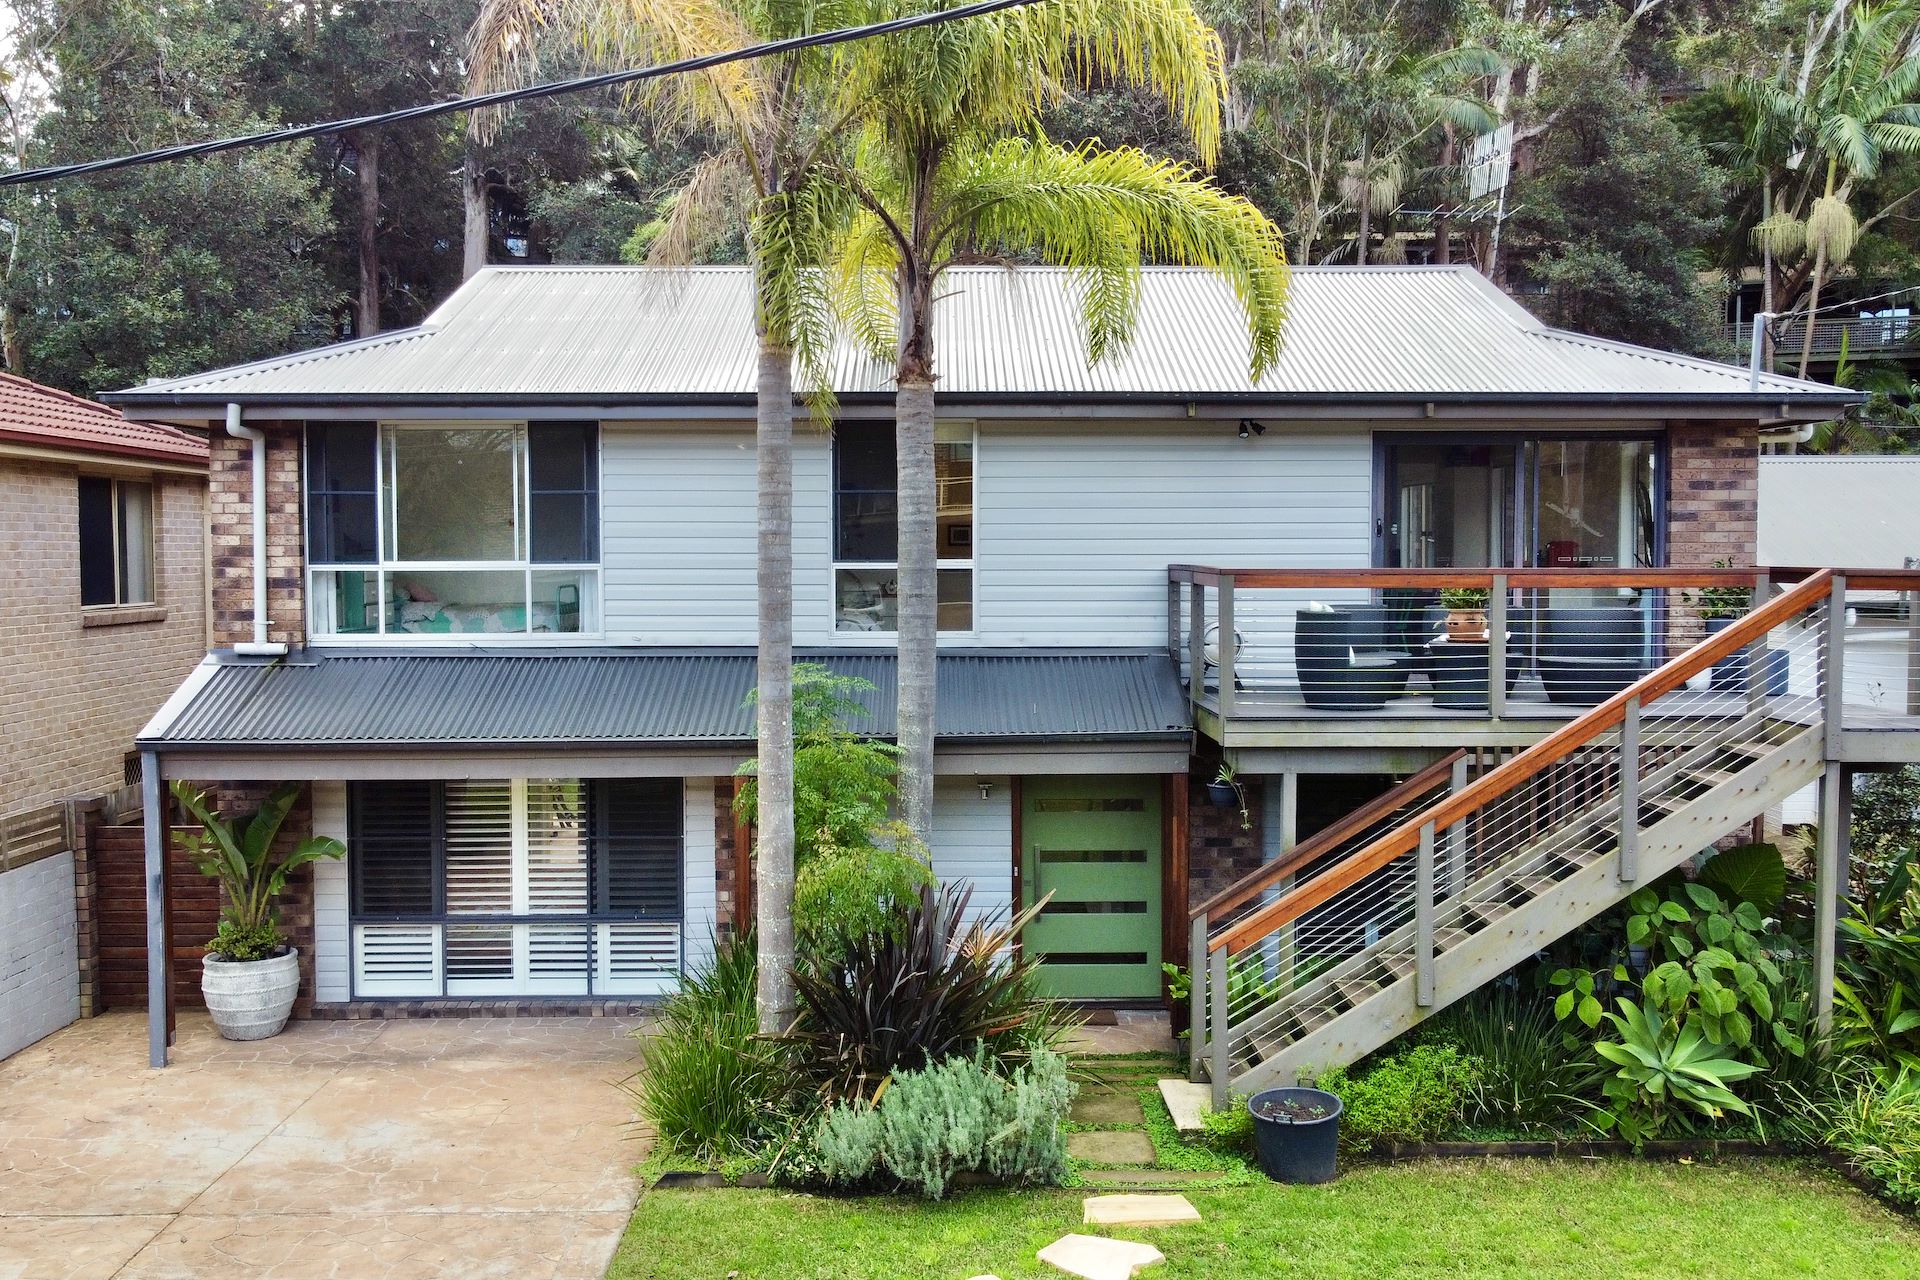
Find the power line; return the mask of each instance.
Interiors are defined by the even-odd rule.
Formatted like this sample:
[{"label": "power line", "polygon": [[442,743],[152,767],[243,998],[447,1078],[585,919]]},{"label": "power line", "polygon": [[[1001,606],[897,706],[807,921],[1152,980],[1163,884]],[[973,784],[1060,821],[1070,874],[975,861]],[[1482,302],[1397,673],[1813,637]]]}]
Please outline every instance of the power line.
[{"label": "power line", "polygon": [[270,145],[519,102],[559,96],[702,70],[731,63],[866,39],[1037,4],[1044,0],[982,0],[974,4],[875,23],[783,39],[678,61],[425,104],[377,114],[166,147],[107,159],[30,169],[0,175],[0,186],[29,185],[253,147]]}]

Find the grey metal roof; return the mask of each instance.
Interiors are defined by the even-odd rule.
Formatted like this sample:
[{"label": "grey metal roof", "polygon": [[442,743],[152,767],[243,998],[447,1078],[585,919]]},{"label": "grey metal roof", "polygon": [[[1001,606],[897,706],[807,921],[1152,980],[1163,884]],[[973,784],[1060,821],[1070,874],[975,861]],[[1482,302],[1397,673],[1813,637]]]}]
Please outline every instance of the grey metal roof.
[{"label": "grey metal roof", "polygon": [[[1300,268],[1294,271],[1284,351],[1257,386],[1247,376],[1248,343],[1241,310],[1227,283],[1202,269],[1154,268],[1144,273],[1136,332],[1128,350],[1089,366],[1072,274],[1057,268],[955,268],[943,276],[936,308],[939,391],[951,399],[1089,398],[1186,400],[1242,397],[1263,401],[1587,400],[1608,403],[1694,401],[1808,408],[1858,398],[1834,387],[1766,374],[1753,397],[1745,369],[1547,328],[1469,267]],[[496,267],[478,273],[417,328],[131,389],[107,397],[129,407],[240,402],[297,404],[743,402],[753,394],[755,362],[747,268]],[[847,340],[834,353],[832,382],[843,398],[891,394],[891,362],[875,360]]]},{"label": "grey metal roof", "polygon": [[[165,749],[559,745],[744,744],[754,736],[745,698],[755,679],[755,660],[749,652],[408,653],[309,650],[288,660],[268,662],[215,656],[202,684],[148,728],[141,745]],[[938,738],[953,740],[1179,739],[1190,733],[1189,709],[1177,672],[1165,652],[942,653],[938,659]],[[797,656],[873,682],[876,690],[862,696],[872,714],[853,729],[891,737],[895,723],[895,659],[891,653],[802,654]]]},{"label": "grey metal roof", "polygon": [[1757,563],[1779,565],[1846,565],[1863,568],[1903,568],[1910,558],[1920,558],[1920,456],[1794,456],[1763,456],[1759,461]]}]

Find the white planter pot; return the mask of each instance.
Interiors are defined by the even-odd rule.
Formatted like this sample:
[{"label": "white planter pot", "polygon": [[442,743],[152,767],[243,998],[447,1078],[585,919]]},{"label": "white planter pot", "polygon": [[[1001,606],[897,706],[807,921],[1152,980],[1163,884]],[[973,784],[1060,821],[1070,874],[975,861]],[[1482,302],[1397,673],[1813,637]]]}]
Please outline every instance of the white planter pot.
[{"label": "white planter pot", "polygon": [[204,1002],[222,1036],[230,1040],[247,1041],[268,1038],[280,1032],[289,1018],[299,987],[298,949],[289,948],[285,955],[254,961],[230,961],[211,954],[204,957],[202,987]]}]

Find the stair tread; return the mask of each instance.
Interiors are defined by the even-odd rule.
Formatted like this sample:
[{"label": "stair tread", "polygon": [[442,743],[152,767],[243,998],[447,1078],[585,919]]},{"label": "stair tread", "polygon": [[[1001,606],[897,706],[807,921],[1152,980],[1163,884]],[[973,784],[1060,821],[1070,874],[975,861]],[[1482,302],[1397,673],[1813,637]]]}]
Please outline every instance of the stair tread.
[{"label": "stair tread", "polygon": [[1780,744],[1764,741],[1760,742],[1731,742],[1724,745],[1724,749],[1730,752],[1745,755],[1756,759],[1772,754]]},{"label": "stair tread", "polygon": [[1338,980],[1334,986],[1351,1005],[1357,1005],[1382,990],[1378,983],[1359,977]]},{"label": "stair tread", "polygon": [[1735,771],[1706,768],[1687,769],[1683,775],[1688,778],[1703,781],[1715,786],[1734,780],[1739,774]]},{"label": "stair tread", "polygon": [[1508,877],[1505,883],[1510,887],[1518,890],[1528,899],[1536,897],[1559,882],[1547,875],[1516,875]]}]

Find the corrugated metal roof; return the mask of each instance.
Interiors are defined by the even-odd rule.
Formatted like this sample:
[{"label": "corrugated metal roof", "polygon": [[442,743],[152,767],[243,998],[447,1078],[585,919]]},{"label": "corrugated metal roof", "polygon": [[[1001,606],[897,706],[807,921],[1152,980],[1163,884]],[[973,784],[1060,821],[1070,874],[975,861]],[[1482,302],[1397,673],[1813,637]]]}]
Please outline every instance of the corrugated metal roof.
[{"label": "corrugated metal roof", "polygon": [[1844,565],[1862,568],[1903,568],[1908,557],[1920,558],[1920,456],[1762,456],[1759,465],[1757,562],[1775,565]]},{"label": "corrugated metal roof", "polygon": [[169,425],[128,420],[115,410],[91,400],[11,374],[0,372],[0,439],[66,451],[137,458],[205,468],[210,448],[204,439]]},{"label": "corrugated metal roof", "polygon": [[[1759,398],[1750,397],[1745,369],[1549,329],[1469,267],[1302,268],[1295,270],[1283,354],[1257,386],[1247,376],[1248,341],[1240,308],[1227,283],[1202,269],[1154,268],[1144,273],[1135,338],[1125,351],[1089,366],[1072,275],[1054,267],[967,267],[944,274],[936,307],[939,389],[946,398],[1054,397],[1194,399],[1231,395],[1283,400],[1624,399],[1828,403],[1856,398],[1832,387],[1767,374]],[[115,393],[111,398],[129,406],[227,401],[400,403],[437,399],[467,403],[618,402],[752,397],[755,367],[750,281],[747,268],[548,267],[487,269],[470,280],[418,328]],[[891,394],[891,367],[843,340],[834,356],[832,382],[840,395]]]},{"label": "corrugated metal roof", "polygon": [[[143,745],[175,750],[199,747],[397,747],[456,745],[745,743],[752,738],[752,717],[745,700],[755,678],[755,659],[748,652],[418,653],[311,651],[279,663],[222,658],[206,680]],[[942,739],[1175,739],[1190,732],[1189,710],[1176,670],[1165,653],[1111,652],[942,653],[938,663],[938,734]],[[895,727],[895,659],[891,653],[797,654],[876,685],[864,699],[872,714],[853,729],[890,737]]]}]

